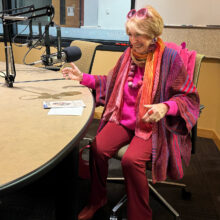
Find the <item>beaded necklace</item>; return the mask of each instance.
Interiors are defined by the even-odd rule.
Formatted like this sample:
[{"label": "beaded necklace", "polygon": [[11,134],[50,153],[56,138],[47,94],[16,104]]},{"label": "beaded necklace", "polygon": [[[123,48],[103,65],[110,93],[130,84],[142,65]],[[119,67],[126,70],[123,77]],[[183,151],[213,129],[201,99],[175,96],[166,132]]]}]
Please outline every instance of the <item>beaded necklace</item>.
[{"label": "beaded necklace", "polygon": [[131,61],[130,69],[129,70],[128,77],[127,82],[128,80],[128,86],[133,89],[137,89],[141,87],[143,82],[143,78],[137,82],[138,83],[133,83],[135,72],[135,71],[137,67],[135,63],[133,62],[135,61]]}]

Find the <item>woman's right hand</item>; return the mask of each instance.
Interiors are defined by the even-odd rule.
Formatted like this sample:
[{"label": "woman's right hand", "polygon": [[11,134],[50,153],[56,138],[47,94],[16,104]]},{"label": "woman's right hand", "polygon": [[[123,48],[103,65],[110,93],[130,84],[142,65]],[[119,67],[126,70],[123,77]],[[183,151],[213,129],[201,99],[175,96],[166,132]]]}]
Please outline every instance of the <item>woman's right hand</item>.
[{"label": "woman's right hand", "polygon": [[71,67],[66,67],[61,70],[62,73],[64,78],[70,80],[68,79],[73,80],[82,81],[83,77],[83,74],[73,62],[70,63]]}]

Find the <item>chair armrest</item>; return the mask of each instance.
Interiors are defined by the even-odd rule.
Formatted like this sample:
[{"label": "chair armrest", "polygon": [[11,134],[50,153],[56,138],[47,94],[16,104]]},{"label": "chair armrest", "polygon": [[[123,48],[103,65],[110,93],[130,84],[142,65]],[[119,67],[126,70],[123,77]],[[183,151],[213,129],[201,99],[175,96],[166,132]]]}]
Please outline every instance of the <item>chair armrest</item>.
[{"label": "chair armrest", "polygon": [[204,105],[200,104],[200,115],[202,111],[205,107]]}]

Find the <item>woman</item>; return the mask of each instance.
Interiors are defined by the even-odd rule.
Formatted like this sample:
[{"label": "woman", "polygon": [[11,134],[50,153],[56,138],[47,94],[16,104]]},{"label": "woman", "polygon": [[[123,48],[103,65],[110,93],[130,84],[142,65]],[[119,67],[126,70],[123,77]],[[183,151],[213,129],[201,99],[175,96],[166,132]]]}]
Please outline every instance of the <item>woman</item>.
[{"label": "woman", "polygon": [[171,178],[178,179],[183,177],[181,157],[188,165],[191,151],[190,131],[196,122],[199,112],[199,99],[197,91],[192,82],[188,79],[188,75],[181,59],[176,51],[165,47],[164,42],[158,37],[162,34],[163,26],[163,20],[156,10],[148,6],[137,11],[133,9],[127,15],[126,29],[131,45],[123,54],[112,71],[106,76],[95,76],[83,73],[72,63],[72,68],[64,68],[62,72],[65,78],[77,80],[82,84],[96,90],[96,103],[105,105],[99,130],[95,139],[92,144],[91,178],[91,191],[88,204],[79,214],[78,219],[82,220],[91,219],[96,211],[101,207],[105,205],[107,201],[106,194],[106,182],[108,170],[108,160],[123,146],[129,143],[129,146],[121,161],[123,173],[125,178],[126,190],[128,199],[127,206],[127,216],[129,220],[148,220],[152,219],[152,213],[149,203],[149,194],[148,183],[145,172],[146,170],[146,161],[152,160],[152,174],[153,182],[165,180],[168,174]]}]

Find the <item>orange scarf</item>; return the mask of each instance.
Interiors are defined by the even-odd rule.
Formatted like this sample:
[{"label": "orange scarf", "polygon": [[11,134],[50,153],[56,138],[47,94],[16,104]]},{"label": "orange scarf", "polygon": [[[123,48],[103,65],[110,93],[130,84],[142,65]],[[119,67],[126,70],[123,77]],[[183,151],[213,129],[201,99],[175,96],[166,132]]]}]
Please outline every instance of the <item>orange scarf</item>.
[{"label": "orange scarf", "polygon": [[143,81],[143,85],[139,92],[140,93],[139,111],[138,116],[138,120],[140,124],[140,128],[143,129],[151,130],[151,125],[142,122],[141,118],[142,118],[147,111],[146,107],[143,105],[152,104],[153,100],[152,98],[153,98],[152,94],[154,85],[155,76],[156,72],[160,66],[162,57],[165,47],[164,42],[159,37],[157,41],[157,46],[154,52],[149,53],[145,55],[142,55],[134,53],[133,54],[136,58],[137,59],[146,59],[145,69]]}]

